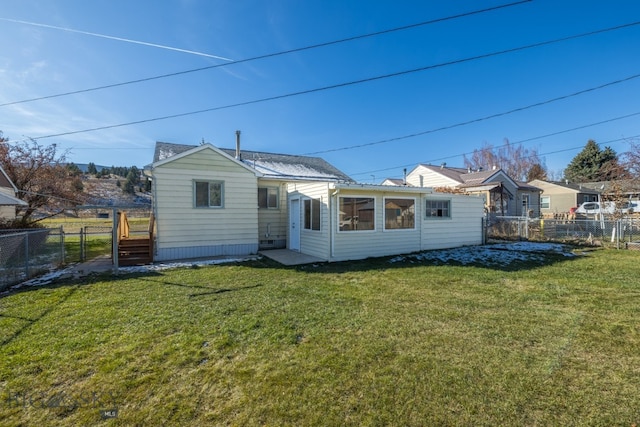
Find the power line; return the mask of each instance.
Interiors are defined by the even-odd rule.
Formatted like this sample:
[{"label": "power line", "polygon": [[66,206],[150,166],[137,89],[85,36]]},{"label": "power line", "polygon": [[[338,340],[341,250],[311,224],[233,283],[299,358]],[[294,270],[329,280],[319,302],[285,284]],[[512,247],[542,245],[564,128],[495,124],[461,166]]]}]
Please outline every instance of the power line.
[{"label": "power line", "polygon": [[640,74],[636,74],[631,76],[579,91],[532,104],[503,112],[490,115],[458,123],[424,131],[378,141],[349,146],[302,154],[305,155],[314,155],[366,147],[397,141],[455,128],[495,118],[507,115],[559,101],[591,92],[638,78]]},{"label": "power line", "polygon": [[[563,134],[591,127],[640,115],[640,112],[633,113],[608,119],[555,132],[512,142],[509,144],[520,144],[546,138]],[[394,170],[415,165],[415,163],[402,165],[381,169],[373,170],[350,174],[348,174],[349,176],[368,175],[378,172],[385,172],[390,170]],[[424,163],[438,162],[451,159],[461,156],[473,154],[473,152],[467,152],[429,160],[426,162],[419,162]],[[497,148],[505,147],[506,145],[498,146]]]},{"label": "power line", "polygon": [[[582,149],[584,148],[584,144],[580,146],[572,147],[564,149],[558,150],[542,153],[538,153],[537,156],[544,156]],[[602,142],[595,142],[599,145],[609,144],[617,142],[625,141],[631,139],[640,137],[640,135],[634,135],[629,137],[624,137]],[[417,164],[429,164],[440,161],[460,156],[461,155],[474,154],[472,153],[465,153],[457,155],[445,157],[445,158],[436,159],[420,162]],[[354,174],[350,174],[353,176],[358,175],[371,174],[371,172],[385,171],[390,169],[382,169],[384,170],[379,170]],[[397,169],[417,165],[413,162],[412,164],[396,166],[391,169]],[[507,146],[507,144],[502,145],[494,148],[503,148]],[[508,144],[516,144],[520,142],[511,142]],[[525,158],[530,158],[534,156],[525,156]]]},{"label": "power line", "polygon": [[188,116],[255,104],[308,94],[360,84],[429,70],[473,61],[547,45],[608,32],[639,25],[640,21],[635,22],[579,34],[503,50],[489,53],[422,67],[342,83],[280,95],[216,107],[140,120],[117,124],[109,125],[86,129],[42,136],[38,137],[40,139],[72,135],[147,123],[164,120]]},{"label": "power line", "polygon": [[[73,91],[17,101],[0,104],[0,107],[5,106],[31,102],[100,90],[166,78],[213,69],[220,67],[279,56],[352,41],[390,33],[402,31],[423,26],[497,10],[530,2],[533,0],[522,0],[515,2],[497,6],[458,14],[446,17],[429,20],[407,25],[379,31],[326,42],[311,45],[263,55],[232,61],[225,63],[155,76],[118,83]],[[22,21],[8,20],[15,22],[24,22]]]}]

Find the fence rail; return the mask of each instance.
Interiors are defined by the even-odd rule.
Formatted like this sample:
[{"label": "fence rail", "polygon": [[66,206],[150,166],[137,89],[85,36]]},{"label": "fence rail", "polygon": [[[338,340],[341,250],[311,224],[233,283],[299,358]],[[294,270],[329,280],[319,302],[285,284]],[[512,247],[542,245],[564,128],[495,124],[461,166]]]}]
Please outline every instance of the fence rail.
[{"label": "fence rail", "polygon": [[540,241],[562,241],[606,246],[619,248],[634,247],[640,244],[640,218],[627,218],[614,220],[596,219],[551,219],[515,217],[495,217],[487,220],[486,235],[488,239],[514,239]]}]

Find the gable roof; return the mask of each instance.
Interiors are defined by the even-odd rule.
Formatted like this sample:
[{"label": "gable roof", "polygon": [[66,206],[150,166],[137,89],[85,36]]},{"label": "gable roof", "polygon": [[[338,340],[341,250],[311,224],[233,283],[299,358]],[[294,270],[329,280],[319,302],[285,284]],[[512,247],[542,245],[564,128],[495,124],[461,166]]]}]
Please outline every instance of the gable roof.
[{"label": "gable roof", "polygon": [[0,187],[11,188],[14,192],[18,192],[17,188],[11,180],[0,164]]},{"label": "gable roof", "polygon": [[[290,155],[253,151],[241,150],[241,157],[238,161],[258,172],[263,178],[281,178],[315,180],[324,180],[342,182],[355,182],[354,180],[321,158],[295,155]],[[193,149],[199,146],[157,142],[154,155],[154,163],[167,159]],[[236,149],[228,149],[220,148],[219,150],[235,160]]]},{"label": "gable roof", "polygon": [[596,189],[583,184],[572,183],[560,181],[533,180],[529,184],[533,185],[548,186],[554,186],[564,188],[573,192],[580,193],[598,194],[601,192]]},{"label": "gable roof", "polygon": [[454,181],[458,182],[460,187],[471,187],[485,185],[497,184],[501,181],[493,179],[498,175],[501,174],[505,177],[515,186],[520,188],[522,186],[512,178],[502,169],[497,169],[474,171],[470,169],[458,168],[442,166],[437,166],[425,164],[419,165]]},{"label": "gable roof", "polygon": [[27,206],[28,204],[24,201],[15,197],[5,194],[0,192],[0,206]]}]

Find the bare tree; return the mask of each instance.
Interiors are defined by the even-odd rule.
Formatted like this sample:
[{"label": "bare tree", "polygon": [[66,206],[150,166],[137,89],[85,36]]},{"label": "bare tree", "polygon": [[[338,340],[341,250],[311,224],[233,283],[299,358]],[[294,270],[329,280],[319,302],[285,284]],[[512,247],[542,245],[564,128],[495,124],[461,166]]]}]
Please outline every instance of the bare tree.
[{"label": "bare tree", "polygon": [[[0,164],[18,189],[18,197],[26,202],[27,206],[17,208],[17,219],[14,225],[18,227],[28,227],[42,219],[59,214],[65,210],[81,204],[83,199],[82,182],[65,164],[66,158],[65,153],[58,154],[56,145],[42,146],[35,140],[31,139],[17,142],[10,142],[0,134]],[[33,218],[36,212],[43,214],[36,219]]]},{"label": "bare tree", "polygon": [[498,147],[485,143],[481,149],[474,151],[470,159],[465,156],[464,159],[465,167],[473,169],[483,168],[484,169],[496,167],[502,169],[511,177],[522,182],[526,180],[535,166],[536,176],[546,176],[546,168],[538,153],[536,148],[529,149],[525,148],[520,144],[511,144],[506,138],[503,145]]}]

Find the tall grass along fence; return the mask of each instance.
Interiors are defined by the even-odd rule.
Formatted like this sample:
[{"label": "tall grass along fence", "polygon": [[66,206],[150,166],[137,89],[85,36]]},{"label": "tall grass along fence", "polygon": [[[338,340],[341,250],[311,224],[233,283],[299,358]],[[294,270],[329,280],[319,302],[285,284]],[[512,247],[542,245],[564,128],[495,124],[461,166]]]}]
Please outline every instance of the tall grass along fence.
[{"label": "tall grass along fence", "polygon": [[588,244],[619,248],[640,249],[640,218],[607,219],[601,218],[595,219],[552,219],[496,216],[487,220],[486,235],[487,239],[529,240],[534,241],[555,241]]},{"label": "tall grass along fence", "polygon": [[64,263],[65,258],[64,233],[61,227],[56,229],[16,230],[0,230],[0,291],[16,283],[27,280],[57,267]]}]

